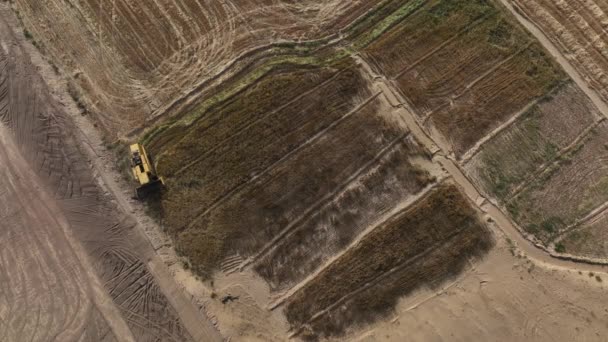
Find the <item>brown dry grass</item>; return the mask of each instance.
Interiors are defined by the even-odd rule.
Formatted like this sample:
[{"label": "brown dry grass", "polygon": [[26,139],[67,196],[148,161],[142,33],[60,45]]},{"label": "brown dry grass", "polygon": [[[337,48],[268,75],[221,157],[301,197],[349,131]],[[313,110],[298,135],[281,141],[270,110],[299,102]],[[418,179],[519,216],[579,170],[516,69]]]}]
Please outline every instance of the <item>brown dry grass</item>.
[{"label": "brown dry grass", "polygon": [[368,173],[361,176],[357,183],[335,197],[297,226],[295,233],[287,238],[255,266],[255,270],[269,282],[272,290],[276,291],[284,289],[299,282],[335,254],[342,250],[367,228],[392,209],[396,203],[400,203],[433,181],[428,172],[412,164],[409,159],[415,156],[427,158],[415,143],[409,141],[400,143]]},{"label": "brown dry grass", "polygon": [[[353,70],[346,70],[329,84],[299,99],[291,105],[261,114],[257,112],[256,106],[244,106],[238,113],[241,120],[245,122],[241,130],[234,131],[226,130],[224,124],[218,124],[196,139],[197,148],[193,148],[188,141],[184,142],[198,159],[191,165],[181,163],[179,159],[164,157],[170,163],[187,166],[178,176],[167,178],[168,191],[163,202],[168,224],[175,230],[179,230],[189,223],[201,212],[235,188],[249,181],[314,136],[325,129],[355,108],[371,95],[360,76]],[[160,174],[165,175],[165,167],[158,166]],[[226,140],[220,141],[223,136],[227,136]],[[227,124],[232,124],[229,116]],[[205,119],[200,124],[205,125]]]},{"label": "brown dry grass", "polygon": [[461,156],[480,139],[535,99],[544,95],[565,79],[565,75],[551,58],[511,16],[490,1],[431,1],[368,48],[366,53],[381,71],[394,78],[402,93],[421,118],[427,119],[427,129],[435,128],[447,138],[457,156]]},{"label": "brown dry grass", "polygon": [[385,224],[372,232],[359,244],[349,251],[296,293],[289,301],[285,311],[289,321],[296,330],[311,321],[315,315],[335,305],[335,309],[312,321],[315,332],[329,335],[338,334],[349,324],[367,321],[391,311],[399,298],[417,288],[425,286],[435,286],[447,278],[456,274],[467,264],[470,258],[482,255],[492,246],[491,234],[478,219],[477,214],[454,185],[442,185],[423,200],[397,215]]},{"label": "brown dry grass", "polygon": [[[331,198],[332,194],[346,186],[352,178],[374,166],[374,160],[382,150],[402,138],[404,134],[390,125],[378,115],[376,103],[372,101],[332,127],[310,143],[245,185],[207,213],[194,221],[182,221],[182,227],[188,225],[188,229],[174,230],[180,250],[191,259],[201,273],[212,272],[223,258],[236,252],[246,256],[256,252],[275,237],[291,223]],[[172,199],[177,203],[185,203],[190,210],[201,210],[208,206],[200,206],[200,201],[184,202],[182,197],[173,197],[169,192],[165,203]],[[210,186],[201,185],[194,199],[207,195],[203,192],[213,190]],[[215,176],[221,180],[227,177],[223,174]],[[256,145],[272,149],[272,145]],[[321,107],[319,113],[328,115]],[[236,152],[243,150],[233,147]],[[313,111],[308,112],[313,119]],[[244,153],[243,158],[249,159]]]},{"label": "brown dry grass", "polygon": [[413,63],[464,29],[483,16],[496,12],[496,8],[486,1],[463,1],[436,0],[428,2],[414,14],[372,43],[365,51],[366,55],[379,67],[382,72],[392,78],[407,66]]}]

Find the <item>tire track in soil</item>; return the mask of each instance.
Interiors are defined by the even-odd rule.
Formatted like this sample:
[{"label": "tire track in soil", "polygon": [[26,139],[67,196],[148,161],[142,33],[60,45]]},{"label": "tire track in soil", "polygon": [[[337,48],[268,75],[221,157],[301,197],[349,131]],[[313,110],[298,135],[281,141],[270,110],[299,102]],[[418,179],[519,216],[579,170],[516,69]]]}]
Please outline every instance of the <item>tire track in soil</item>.
[{"label": "tire track in soil", "polygon": [[[32,337],[44,341],[51,335],[62,341],[110,340],[131,341],[183,341],[200,340],[209,341],[219,339],[218,335],[205,335],[200,328],[193,328],[192,320],[202,322],[203,316],[189,316],[190,324],[187,330],[182,322],[184,309],[179,312],[164,291],[169,287],[160,287],[149,266],[155,255],[132,218],[126,215],[106,189],[103,180],[93,177],[92,164],[80,150],[75,125],[50,95],[48,87],[39,74],[44,68],[33,66],[31,58],[43,63],[34,48],[26,43],[22,33],[13,33],[18,24],[7,4],[0,4],[0,103],[2,124],[9,129],[0,128],[0,170],[5,167],[4,176],[0,181],[0,217],[10,222],[11,229],[0,231],[0,238],[11,242],[0,253],[0,264],[11,273],[0,273],[0,284],[14,294],[9,297],[0,294],[0,314],[6,305],[11,311],[12,324],[0,325],[0,335],[3,341],[21,341],[23,336],[13,335],[12,328],[31,330],[32,324],[40,326]],[[174,297],[180,295],[174,289],[168,294]]]}]

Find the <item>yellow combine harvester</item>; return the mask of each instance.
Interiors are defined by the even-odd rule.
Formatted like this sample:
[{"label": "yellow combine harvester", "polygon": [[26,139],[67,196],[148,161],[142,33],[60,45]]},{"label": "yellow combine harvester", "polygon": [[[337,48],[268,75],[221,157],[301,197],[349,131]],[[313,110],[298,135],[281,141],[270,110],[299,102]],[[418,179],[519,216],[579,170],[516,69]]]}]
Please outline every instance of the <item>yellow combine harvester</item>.
[{"label": "yellow combine harvester", "polygon": [[163,185],[163,179],[157,176],[153,168],[153,166],[146,151],[142,145],[138,144],[133,144],[130,146],[131,158],[131,163],[133,175],[140,185],[136,190],[136,194],[139,199],[142,199],[151,194],[159,191]]}]

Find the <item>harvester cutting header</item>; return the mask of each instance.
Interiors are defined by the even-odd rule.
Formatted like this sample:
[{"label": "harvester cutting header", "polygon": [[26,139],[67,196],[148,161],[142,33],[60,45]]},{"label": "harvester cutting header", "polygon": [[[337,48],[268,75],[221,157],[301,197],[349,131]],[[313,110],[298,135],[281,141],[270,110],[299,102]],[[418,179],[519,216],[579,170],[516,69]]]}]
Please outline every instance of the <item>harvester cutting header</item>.
[{"label": "harvester cutting header", "polygon": [[132,144],[130,147],[132,172],[135,179],[139,182],[140,186],[136,190],[137,198],[142,199],[151,194],[160,191],[164,183],[162,177],[157,176],[149,157],[143,146],[139,144]]}]

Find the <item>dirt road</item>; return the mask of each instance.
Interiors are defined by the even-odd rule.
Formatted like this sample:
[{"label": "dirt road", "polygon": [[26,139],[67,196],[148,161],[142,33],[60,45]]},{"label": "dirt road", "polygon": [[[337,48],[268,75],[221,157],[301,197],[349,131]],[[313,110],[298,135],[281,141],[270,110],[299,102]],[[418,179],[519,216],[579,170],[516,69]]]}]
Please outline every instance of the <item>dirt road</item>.
[{"label": "dirt road", "polygon": [[74,123],[54,97],[40,73],[51,67],[40,65],[41,58],[23,36],[16,19],[6,3],[1,3],[0,11],[0,247],[0,341],[213,341],[222,339],[212,325],[176,285],[139,229],[138,222],[120,205],[84,152]]}]

